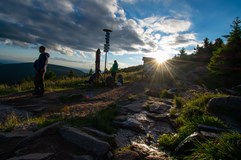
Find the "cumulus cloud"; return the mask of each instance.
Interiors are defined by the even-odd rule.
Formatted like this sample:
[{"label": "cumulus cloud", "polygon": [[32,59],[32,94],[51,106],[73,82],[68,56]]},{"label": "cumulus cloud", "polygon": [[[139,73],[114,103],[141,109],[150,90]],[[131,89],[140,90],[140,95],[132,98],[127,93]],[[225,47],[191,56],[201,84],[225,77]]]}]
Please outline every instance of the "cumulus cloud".
[{"label": "cumulus cloud", "polygon": [[139,22],[143,27],[146,27],[153,30],[154,31],[160,31],[166,33],[174,33],[183,32],[189,30],[190,26],[191,26],[191,22],[187,20],[176,19],[172,18],[162,17],[149,17],[144,19]]},{"label": "cumulus cloud", "polygon": [[[26,1],[8,0],[2,0],[0,3],[0,41],[8,45],[31,46],[44,45],[50,49],[69,56],[78,55],[85,57],[89,53],[94,53],[98,47],[102,50],[105,42],[103,29],[108,28],[113,30],[110,37],[110,49],[113,54],[137,54],[150,53],[162,51],[164,47],[159,45],[165,45],[173,47],[175,45],[189,45],[194,43],[195,39],[195,34],[185,34],[181,33],[188,31],[192,25],[189,20],[157,16],[153,16],[142,19],[127,17],[124,9],[119,5],[117,0],[87,0],[89,1],[69,0],[64,1],[56,0],[30,0]],[[137,3],[139,0],[120,0],[121,2],[130,3]],[[171,0],[166,0],[161,2],[168,4]],[[158,3],[158,0],[152,0]]]}]

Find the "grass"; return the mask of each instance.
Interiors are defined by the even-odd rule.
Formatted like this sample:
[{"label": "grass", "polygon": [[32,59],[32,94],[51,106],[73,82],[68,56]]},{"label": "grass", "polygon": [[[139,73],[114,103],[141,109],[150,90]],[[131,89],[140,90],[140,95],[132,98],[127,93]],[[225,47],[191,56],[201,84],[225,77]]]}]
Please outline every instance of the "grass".
[{"label": "grass", "polygon": [[[62,77],[64,78],[61,78],[53,80],[45,80],[45,90],[48,91],[55,91],[71,89],[78,88],[89,87],[83,82],[89,78],[90,77],[74,77],[70,78],[66,77]],[[1,84],[0,85],[0,96],[8,95],[9,94],[16,93],[33,90],[34,89],[34,85],[33,81],[29,80],[23,80],[21,83],[13,85]],[[135,82],[141,80],[141,76],[142,74],[141,69],[140,71],[130,72],[120,72],[116,74],[122,74],[123,76],[124,83],[128,83]],[[106,77],[110,75],[111,74],[106,74]],[[103,86],[102,84],[101,87]],[[99,86],[94,86],[97,87]]]},{"label": "grass", "polygon": [[[84,83],[84,78],[72,77],[74,78],[67,78],[54,80],[46,80],[45,83],[45,87],[46,91],[56,91],[70,89],[76,88],[80,88],[84,86],[83,81]],[[16,93],[33,90],[34,88],[34,86],[33,81],[24,81],[19,84],[12,85],[0,84],[0,96]]]},{"label": "grass", "polygon": [[115,129],[112,123],[113,119],[117,114],[117,106],[114,104],[109,106],[105,109],[95,113],[87,116],[88,117],[77,117],[66,119],[65,118],[65,123],[69,124],[72,126],[77,127],[81,127],[85,126],[92,127],[105,132],[107,133],[111,133],[115,132]]},{"label": "grass", "polygon": [[175,96],[173,100],[173,105],[174,103],[175,108],[182,108],[182,105],[183,107],[185,102],[182,97]]},{"label": "grass", "polygon": [[117,112],[116,104],[115,106],[114,104],[109,106],[105,109],[100,111],[93,114],[91,114],[85,117],[75,117],[67,116],[69,117],[64,117],[60,115],[53,118],[48,118],[44,115],[39,117],[30,117],[26,119],[20,119],[17,115],[13,113],[9,115],[4,123],[0,124],[0,131],[8,132],[12,130],[14,128],[18,126],[27,126],[32,124],[36,125],[35,126],[34,130],[36,130],[44,127],[56,122],[61,121],[65,123],[71,125],[69,126],[80,127],[87,126],[92,127],[105,132],[107,133],[111,133],[115,132],[115,129],[112,123],[114,116],[116,116]]},{"label": "grass", "polygon": [[223,128],[226,128],[226,124],[216,117],[209,115],[209,114],[206,110],[206,106],[209,100],[214,97],[219,97],[224,95],[215,94],[211,94],[203,93],[204,94],[200,94],[193,99],[185,101],[179,98],[174,99],[174,105],[176,102],[176,107],[175,107],[177,110],[177,102],[180,112],[179,116],[175,119],[175,121],[177,128],[177,133],[176,135],[170,134],[166,134],[160,135],[158,141],[160,145],[161,146],[171,151],[173,151],[178,144],[188,136],[194,132],[198,130],[197,129],[198,124],[202,124],[212,126]]},{"label": "grass", "polygon": [[63,119],[61,118],[49,119],[43,116],[39,117],[30,117],[26,119],[22,119],[18,117],[15,113],[11,113],[6,119],[5,122],[0,125],[0,131],[7,132],[8,132],[14,129],[15,127],[20,126],[29,126],[31,124],[35,124],[35,127],[32,129],[36,130],[40,128],[42,128],[58,121],[62,121]]},{"label": "grass", "polygon": [[6,119],[4,123],[0,125],[0,130],[4,131],[8,131],[12,130],[15,126],[19,124],[21,121],[18,116],[14,113],[11,113]]},{"label": "grass", "polygon": [[227,159],[240,160],[241,158],[241,134],[233,132],[234,133],[226,133],[222,135],[219,139],[209,140],[204,141],[206,142],[198,142],[198,140],[195,144],[196,147],[192,150],[192,154],[184,157],[184,159],[188,160],[191,159],[209,160],[212,159]]}]

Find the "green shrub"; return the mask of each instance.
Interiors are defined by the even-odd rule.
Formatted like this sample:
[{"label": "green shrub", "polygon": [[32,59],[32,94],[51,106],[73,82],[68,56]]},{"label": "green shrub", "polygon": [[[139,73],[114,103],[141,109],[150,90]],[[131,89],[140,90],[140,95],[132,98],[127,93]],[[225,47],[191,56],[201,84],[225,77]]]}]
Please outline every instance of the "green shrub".
[{"label": "green shrub", "polygon": [[176,95],[173,100],[174,106],[177,108],[181,108],[184,104],[184,99],[183,101],[182,97],[177,97]]},{"label": "green shrub", "polygon": [[160,98],[170,98],[170,99],[174,98],[174,95],[169,93],[168,90],[164,89],[165,90],[162,90],[160,94]]},{"label": "green shrub", "polygon": [[159,136],[158,141],[159,145],[169,150],[174,150],[177,145],[178,145],[179,141],[178,138],[179,140],[179,135],[177,134],[163,134]]}]

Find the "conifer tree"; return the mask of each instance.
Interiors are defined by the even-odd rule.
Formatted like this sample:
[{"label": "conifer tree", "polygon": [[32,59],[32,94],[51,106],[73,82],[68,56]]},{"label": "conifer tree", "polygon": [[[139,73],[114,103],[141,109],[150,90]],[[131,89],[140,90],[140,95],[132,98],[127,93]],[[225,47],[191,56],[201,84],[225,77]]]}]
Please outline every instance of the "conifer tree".
[{"label": "conifer tree", "polygon": [[241,36],[241,28],[240,26],[241,20],[237,17],[233,22],[231,26],[232,28],[231,33],[230,31],[229,35],[225,36],[227,39],[227,44],[222,47],[218,49],[214,52],[210,62],[208,65],[208,69],[213,73],[215,73],[221,77],[225,80],[225,84],[228,86],[234,85],[238,83],[241,83]]}]

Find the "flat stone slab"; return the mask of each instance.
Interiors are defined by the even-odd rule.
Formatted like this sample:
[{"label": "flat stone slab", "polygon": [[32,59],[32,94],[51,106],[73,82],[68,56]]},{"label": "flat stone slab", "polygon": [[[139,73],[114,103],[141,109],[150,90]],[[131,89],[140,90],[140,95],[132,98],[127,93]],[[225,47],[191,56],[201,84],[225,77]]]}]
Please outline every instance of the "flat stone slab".
[{"label": "flat stone slab", "polygon": [[141,122],[140,122],[134,118],[129,118],[125,121],[121,122],[118,121],[114,121],[114,125],[115,124],[120,127],[122,128],[131,130],[137,132],[145,133],[145,130]]},{"label": "flat stone slab", "polygon": [[67,141],[78,146],[79,148],[92,153],[98,156],[104,156],[109,151],[111,147],[110,147],[109,143],[106,142],[98,139],[94,137],[89,135],[86,133],[75,128],[69,127],[62,127],[64,128],[60,128],[59,131],[60,135]]},{"label": "flat stone slab", "polygon": [[43,160],[47,158],[48,158],[54,154],[52,153],[33,153],[31,154],[20,156],[13,157],[9,159],[6,160]]},{"label": "flat stone slab", "polygon": [[126,110],[127,110],[132,113],[138,113],[142,111],[143,109],[144,102],[140,101],[136,101],[132,103],[121,107]]},{"label": "flat stone slab", "polygon": [[136,133],[130,130],[122,129],[118,129],[117,134],[116,132],[115,140],[117,147],[122,147],[126,146],[130,144],[130,139],[135,136],[136,136]]},{"label": "flat stone slab", "polygon": [[15,132],[3,132],[1,133],[0,131],[0,136],[3,136],[9,138],[13,138],[26,137],[31,135],[32,134],[34,133],[31,131],[17,131]]}]

